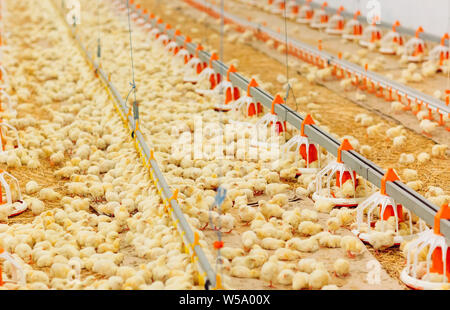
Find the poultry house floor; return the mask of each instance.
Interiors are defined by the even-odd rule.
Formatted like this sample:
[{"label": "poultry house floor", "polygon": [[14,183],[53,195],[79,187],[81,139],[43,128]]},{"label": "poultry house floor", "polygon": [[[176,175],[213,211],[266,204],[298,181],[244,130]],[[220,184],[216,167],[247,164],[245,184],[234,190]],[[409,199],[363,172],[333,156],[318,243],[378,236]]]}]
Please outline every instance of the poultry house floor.
[{"label": "poultry house floor", "polygon": [[[432,158],[426,163],[400,164],[398,160],[401,153],[411,153],[417,156],[421,152],[431,152],[431,147],[437,143],[417,132],[418,122],[411,113],[403,113],[399,115],[387,114],[388,105],[385,101],[369,97],[369,101],[374,102],[371,106],[353,101],[356,91],[344,92],[338,89],[339,82],[324,82],[325,86],[318,84],[311,84],[302,76],[295,71],[295,66],[291,66],[290,73],[290,78],[295,77],[302,85],[298,88],[294,83],[293,88],[296,97],[308,96],[311,90],[320,94],[316,97],[308,99],[319,104],[320,108],[311,111],[305,104],[298,104],[298,111],[310,113],[323,125],[327,126],[333,134],[344,135],[351,135],[358,139],[360,143],[369,145],[375,150],[366,157],[385,169],[392,167],[400,172],[406,168],[418,170],[420,180],[425,184],[419,192],[423,194],[428,186],[440,186],[447,194],[450,187],[450,181],[444,171],[450,169],[450,160],[447,156],[443,158]],[[249,77],[256,77],[269,84],[262,86],[273,94],[280,93],[284,97],[283,83],[278,82],[276,78],[278,74],[286,74],[285,55],[269,49],[261,42],[249,42],[243,43],[226,40],[230,35],[224,39],[224,62],[236,64],[238,71]],[[181,0],[173,1],[167,4],[151,0],[143,0],[143,7],[148,9],[176,28],[192,37],[194,42],[200,43],[212,52],[217,52],[219,48],[219,26],[217,20],[198,12]],[[366,127],[354,122],[354,116],[360,113],[366,113],[375,119],[374,123],[383,122],[386,129],[396,126],[401,122],[408,128],[407,137],[408,141],[413,141],[400,150],[393,148],[392,143],[381,134],[375,137],[367,137]],[[404,259],[399,250],[394,248],[384,252],[376,252],[368,246],[370,252],[377,258],[392,277],[399,279],[400,272],[404,265]],[[449,143],[448,134],[443,134],[435,139],[440,143]],[[289,99],[289,106],[295,109],[296,105]],[[299,64],[290,55],[290,60],[295,64]],[[232,12],[237,15],[243,15],[242,11]],[[279,17],[271,16],[272,20]],[[398,281],[402,287],[406,287]]]},{"label": "poultry house floor", "polygon": [[[12,168],[0,162],[0,169],[6,170],[17,178],[23,197],[27,200],[40,197],[38,192],[29,195],[25,193],[26,184],[32,180],[38,183],[41,188],[51,188],[62,196],[71,197],[77,196],[67,190],[66,185],[73,181],[73,175],[69,178],[60,178],[55,176],[55,172],[64,166],[60,164],[54,164],[48,159],[40,159],[40,167],[36,169],[31,169],[24,166],[17,168]],[[17,119],[31,118],[35,121],[45,120],[51,122],[54,112],[61,111],[64,102],[54,102],[50,105],[45,106],[40,103],[29,105],[37,95],[36,90],[31,90],[29,102],[25,102],[17,104]],[[136,249],[124,242],[127,231],[119,232],[120,248],[116,253],[124,254],[121,266],[138,268],[150,260],[141,258],[136,255]],[[67,28],[48,0],[41,3],[47,12],[52,12],[57,17],[52,19],[52,26],[59,29],[60,42],[73,45],[73,49],[78,52],[76,43],[68,35]],[[30,19],[29,16],[22,17],[20,9],[11,5],[9,14],[19,16],[15,18],[8,18],[5,24],[10,28],[19,28],[24,24],[28,23],[36,25],[43,21],[49,22],[40,16],[36,19]],[[17,216],[9,218],[7,222],[8,226],[18,226],[31,223],[37,218],[29,207],[27,211]],[[45,210],[40,214],[44,214],[48,211],[64,210],[65,206],[61,200],[54,201],[43,199],[45,203]],[[80,275],[83,280],[91,276],[98,280],[108,280],[107,276],[82,267]],[[106,97],[106,92],[97,76],[92,71],[88,71],[91,75],[90,79],[95,83],[100,94]],[[27,262],[34,270],[42,271],[50,275],[51,267],[38,267],[36,261],[30,258]],[[25,77],[27,81],[43,86],[43,82],[37,78],[31,69]],[[99,203],[106,202],[104,201],[90,202],[89,213],[99,215],[94,206]],[[38,50],[40,46],[51,47],[50,41],[41,40],[34,47]],[[23,139],[23,132],[27,128],[17,126],[20,139]],[[34,52],[33,47],[24,41],[19,43],[31,50],[30,54]],[[63,162],[70,161],[74,154],[66,153]],[[22,72],[15,72],[11,70],[9,74],[15,79]],[[129,142],[130,150],[135,153],[131,146],[132,139],[126,134],[128,140],[123,143]],[[68,66],[61,69],[68,74],[73,68]],[[110,107],[104,110],[106,114],[108,110],[113,110],[113,103],[109,102]],[[129,159],[137,161],[137,153]],[[125,132],[125,127],[118,127],[117,129]],[[179,239],[180,250],[182,246],[182,240]],[[85,68],[88,68],[89,63],[84,63]],[[113,114],[118,120],[119,115]],[[15,92],[9,94],[15,96]],[[191,289],[199,289],[195,286]],[[35,126],[39,128],[40,124]]]},{"label": "poultry house floor", "polygon": [[[414,141],[401,150],[393,150],[391,141],[387,141],[382,134],[376,137],[366,137],[366,128],[354,122],[354,116],[359,113],[368,113],[378,122],[385,122],[385,129],[397,125],[397,120],[385,115],[380,111],[369,111],[363,106],[345,98],[334,89],[333,82],[325,83],[327,87],[309,84],[300,74],[294,76],[304,85],[293,87],[297,97],[308,96],[310,101],[320,104],[320,108],[308,109],[305,104],[300,104],[298,110],[311,113],[323,125],[327,126],[334,134],[341,135],[351,134],[363,144],[371,145],[376,151],[368,157],[383,168],[393,167],[400,171],[406,168],[416,169],[423,184],[422,194],[428,186],[440,186],[448,193],[450,182],[445,173],[450,167],[450,160],[446,158],[433,158],[425,164],[416,163],[407,165],[398,163],[399,154],[404,152],[416,154],[423,151],[429,152],[435,143],[430,139],[410,129],[406,134],[409,141]],[[404,265],[404,259],[396,248],[376,254],[371,248],[365,248],[362,254],[355,259],[351,259],[351,275],[344,278],[333,276],[330,284],[335,284],[343,289],[403,289],[406,287],[398,281],[399,272]],[[272,83],[266,89],[273,93],[283,93],[282,84],[275,79],[278,74],[285,72],[285,66],[275,59],[282,60],[282,55],[265,50],[263,45],[235,43],[226,41],[224,48],[225,62],[239,62],[238,69],[248,77],[257,75],[262,81]],[[218,50],[218,34],[216,24],[209,19],[205,19],[205,23],[209,20],[209,24],[202,24],[198,17],[198,12],[187,6],[180,0],[176,0],[166,4],[156,0],[143,0],[143,5],[185,33],[191,35],[196,42],[201,42]],[[21,188],[25,188],[26,183],[32,179],[44,187],[51,187],[63,196],[71,196],[65,187],[68,180],[62,180],[55,177],[54,172],[60,168],[46,161],[41,161],[42,168],[31,170],[24,168],[7,169],[17,177]],[[342,248],[331,249],[322,248],[313,254],[302,254],[302,258],[315,258],[325,263],[328,270],[332,269],[333,261],[346,255]],[[225,246],[241,248],[240,234],[248,230],[248,226],[243,225],[239,220],[237,226],[228,234],[223,234]],[[137,257],[133,246],[121,246],[119,252],[125,255],[121,266],[131,266],[136,267],[148,260]],[[240,279],[233,277],[232,287],[238,289],[267,289],[267,283],[256,279]],[[383,268],[380,275],[381,284],[367,284],[367,273],[371,271],[370,262],[375,258],[379,260]],[[30,116],[38,120],[49,119],[49,109],[34,109],[22,108],[18,105],[18,115],[22,117]],[[9,225],[30,223],[34,218],[30,210],[9,220]],[[290,202],[287,208],[300,207],[304,209],[313,209],[313,202],[308,197],[299,197],[298,201]],[[59,35],[63,38],[68,35],[62,21],[56,18],[53,27],[60,28]],[[213,230],[204,230],[206,239],[210,247],[217,237]],[[61,202],[46,202],[46,210],[65,209]],[[18,28],[23,23],[32,21],[18,18],[9,20],[9,26]],[[82,276],[94,275],[97,279],[107,279],[104,275],[97,274],[83,269]],[[350,235],[348,228],[342,228],[338,230],[338,235]],[[328,215],[319,214],[321,225],[327,221]],[[84,35],[80,29],[82,37],[87,37],[92,29],[86,27]],[[92,73],[92,79],[104,93],[102,86]],[[255,201],[268,198],[263,195],[256,197]],[[277,285],[276,289],[287,289],[287,286]],[[60,105],[54,104],[51,109],[58,110]],[[70,160],[70,154],[65,154],[65,161]],[[125,239],[125,232],[121,232],[120,239]],[[236,209],[230,212],[237,218]],[[88,212],[98,213],[91,207]],[[33,73],[26,79],[33,80]],[[42,271],[48,272],[49,268],[41,268]],[[66,40],[75,46],[74,40]],[[311,91],[317,92],[319,95],[311,95]],[[289,102],[290,106],[296,108],[295,104]],[[342,123],[336,123],[336,118],[340,119]],[[132,145],[128,137],[127,145]],[[48,45],[47,41],[40,44]],[[6,167],[0,163],[0,168]],[[293,77],[294,70],[290,69]],[[193,285],[193,289],[200,288]],[[337,112],[327,113],[331,110]]]},{"label": "poultry house floor", "polygon": [[[302,253],[301,258],[312,258],[323,263],[328,270],[333,270],[333,263],[338,259],[344,257],[350,261],[351,265],[351,269],[350,274],[344,277],[339,277],[333,274],[330,284],[333,284],[344,290],[397,290],[406,288],[401,282],[396,280],[395,274],[403,268],[403,259],[391,259],[390,265],[386,266],[380,267],[380,283],[370,283],[369,276],[374,267],[370,265],[370,262],[375,260],[373,253],[365,248],[362,254],[353,259],[347,258],[345,251],[341,248],[326,248],[322,247],[314,253]],[[233,288],[242,290],[249,289],[263,290],[274,289],[291,289],[290,287],[276,284],[274,288],[269,287],[267,283],[259,279],[253,279],[232,277]],[[239,223],[232,232],[222,234],[225,247],[242,248],[241,234],[249,229],[245,224]],[[313,201],[306,197],[298,197],[293,193],[290,200],[296,200],[290,203],[286,209],[289,210],[295,207],[301,207],[302,210],[307,209],[314,210],[314,205]],[[210,230],[205,234],[207,240],[212,247],[217,238],[215,231]],[[346,228],[341,228],[334,234],[342,236],[352,235],[351,231]],[[330,215],[319,213],[319,223],[324,226]],[[255,201],[269,198],[264,195],[255,197]],[[236,210],[230,212],[237,217]],[[295,233],[293,237],[300,237],[299,233]],[[272,254],[276,251],[268,251]],[[224,274],[230,274],[226,270]]]}]

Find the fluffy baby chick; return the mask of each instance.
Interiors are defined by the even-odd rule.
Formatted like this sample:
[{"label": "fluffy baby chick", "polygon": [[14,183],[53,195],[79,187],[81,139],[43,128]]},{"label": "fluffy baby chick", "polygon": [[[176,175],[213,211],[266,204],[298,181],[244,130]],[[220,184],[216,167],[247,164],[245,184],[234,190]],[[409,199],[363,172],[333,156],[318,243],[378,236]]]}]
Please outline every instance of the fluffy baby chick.
[{"label": "fluffy baby chick", "polygon": [[303,235],[310,236],[314,235],[318,233],[323,229],[321,225],[310,221],[304,221],[300,223],[298,227],[298,232]]},{"label": "fluffy baby chick", "polygon": [[301,220],[302,221],[306,221],[317,222],[319,219],[318,214],[316,211],[307,209],[303,209],[300,214]]},{"label": "fluffy baby chick", "polygon": [[244,248],[244,249],[248,250],[258,243],[258,239],[259,240],[257,236],[253,231],[250,230],[245,232],[241,235],[241,240],[243,244]]},{"label": "fluffy baby chick", "polygon": [[331,278],[328,272],[324,270],[320,269],[315,269],[309,276],[309,288],[312,289],[320,289],[325,286],[329,284]]},{"label": "fluffy baby chick", "polygon": [[275,238],[267,237],[269,238],[264,238],[261,242],[261,246],[263,249],[270,250],[275,250],[279,248],[284,247],[285,242],[282,240],[280,240]]},{"label": "fluffy baby chick", "polygon": [[415,158],[413,154],[409,154],[403,153],[401,155],[400,153],[399,163],[404,164],[410,164],[414,162]]},{"label": "fluffy baby chick", "polygon": [[253,269],[250,269],[245,266],[241,266],[240,265],[236,266],[232,266],[230,272],[232,276],[239,278],[258,278],[260,275],[258,271]]},{"label": "fluffy baby chick", "polygon": [[347,254],[350,258],[354,258],[355,256],[360,254],[363,252],[364,246],[362,242],[357,238],[353,236],[343,236],[341,240],[341,248],[343,248],[347,253]]},{"label": "fluffy baby chick", "polygon": [[280,248],[276,250],[274,254],[280,261],[291,261],[300,258],[300,253],[286,248]]},{"label": "fluffy baby chick", "polygon": [[327,229],[330,233],[334,233],[341,227],[341,223],[339,219],[336,217],[331,217],[326,221]]},{"label": "fluffy baby chick", "polygon": [[274,204],[276,204],[280,206],[281,207],[287,205],[289,200],[287,195],[285,194],[276,194],[270,201],[269,199],[269,203]]},{"label": "fluffy baby chick", "polygon": [[59,165],[63,163],[65,158],[64,155],[65,154],[61,151],[58,151],[50,156],[50,164],[53,165]]},{"label": "fluffy baby chick", "polygon": [[319,199],[314,202],[314,207],[318,212],[325,213],[330,213],[332,209],[333,209],[335,205],[330,201],[325,199]]},{"label": "fluffy baby chick", "polygon": [[39,193],[39,198],[43,200],[55,201],[61,198],[61,195],[50,188],[43,188],[45,189],[41,189]]},{"label": "fluffy baby chick", "polygon": [[336,260],[333,265],[335,275],[339,277],[344,277],[349,274],[350,267],[350,263],[347,260],[340,258]]},{"label": "fluffy baby chick", "polygon": [[430,155],[426,152],[422,152],[418,154],[417,159],[419,163],[424,163],[429,161],[430,159]]},{"label": "fluffy baby chick", "polygon": [[30,195],[35,193],[39,191],[40,190],[40,186],[34,181],[29,181],[26,185],[25,189],[26,193]]},{"label": "fluffy baby chick", "polygon": [[266,193],[270,196],[274,196],[278,194],[286,192],[290,187],[288,184],[273,183],[266,185]]},{"label": "fluffy baby chick", "polygon": [[283,269],[277,276],[277,283],[281,284],[282,285],[291,285],[293,280],[294,275],[295,275],[294,271],[293,271],[289,269]]},{"label": "fluffy baby chick", "polygon": [[278,204],[275,204],[269,203],[263,200],[261,200],[258,202],[261,213],[267,218],[275,217],[280,218],[281,218],[284,211]]},{"label": "fluffy baby chick", "polygon": [[416,170],[410,169],[404,169],[403,172],[403,179],[408,182],[409,181],[413,181],[418,179],[418,174]]},{"label": "fluffy baby chick", "polygon": [[333,235],[328,232],[324,231],[319,233],[312,237],[311,238],[318,240],[320,246],[330,248],[335,248],[340,247],[341,237],[337,235]]},{"label": "fluffy baby chick", "polygon": [[111,277],[115,275],[117,270],[117,265],[112,260],[108,259],[96,259],[93,265],[92,270],[93,271],[108,277]]},{"label": "fluffy baby chick", "polygon": [[394,231],[388,231],[384,232],[376,231],[371,231],[368,236],[368,241],[376,250],[385,249],[391,247],[395,244],[394,239],[395,235],[396,235]]},{"label": "fluffy baby chick", "polygon": [[294,274],[292,281],[292,288],[295,290],[305,289],[309,287],[309,275],[306,273],[302,272],[298,272]]},{"label": "fluffy baby chick", "polygon": [[315,252],[320,249],[319,248],[319,244],[317,240],[317,239],[311,237],[306,239],[294,238],[290,239],[287,243],[287,248],[292,249],[294,249],[301,252],[308,252],[310,253]]},{"label": "fluffy baby chick", "polygon": [[30,208],[34,216],[41,214],[45,209],[45,205],[41,200],[34,198],[32,200],[31,198]]},{"label": "fluffy baby chick", "polygon": [[444,144],[442,145],[434,145],[432,148],[432,156],[435,157],[445,157],[446,151],[448,147],[448,146]]}]

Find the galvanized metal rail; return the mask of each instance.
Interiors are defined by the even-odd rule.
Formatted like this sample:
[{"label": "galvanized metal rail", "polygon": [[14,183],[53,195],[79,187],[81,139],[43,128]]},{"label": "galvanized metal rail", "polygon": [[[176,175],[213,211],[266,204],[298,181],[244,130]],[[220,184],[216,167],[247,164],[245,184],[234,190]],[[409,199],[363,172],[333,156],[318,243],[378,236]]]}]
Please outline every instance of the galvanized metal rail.
[{"label": "galvanized metal rail", "polygon": [[[419,34],[419,37],[425,40],[437,43],[440,43],[442,37],[429,33],[423,32]],[[403,26],[396,27],[396,31],[404,35],[415,36],[416,30],[414,29],[407,28]],[[382,21],[377,26],[390,30],[392,28],[392,24]],[[349,12],[344,10],[340,14],[344,17],[349,19],[353,19],[354,13]],[[338,9],[330,7],[325,7],[325,11],[330,14],[335,14]],[[321,8],[321,4],[312,2],[310,4],[313,9]],[[367,23],[366,17],[361,15],[357,17],[359,21],[363,23]],[[300,6],[306,4],[306,0],[295,0]]]},{"label": "galvanized metal rail", "polygon": [[[336,66],[340,68],[354,76],[358,77],[359,81],[366,79],[376,84],[376,87],[381,87],[385,90],[392,90],[395,95],[401,96],[418,103],[422,103],[434,112],[440,113],[447,117],[450,117],[450,106],[447,106],[446,103],[432,96],[420,92],[415,89],[388,79],[381,75],[367,70],[357,65],[337,57],[331,54],[294,39],[288,38],[287,48],[295,54],[304,53],[318,57],[331,66]],[[253,30],[254,31],[261,31],[280,43],[284,44],[286,41],[284,35],[260,24],[255,23],[236,16],[230,13],[226,12],[224,14],[226,19],[234,23]],[[203,6],[212,11],[216,14],[220,14],[220,10],[215,5],[207,3],[200,4],[195,0],[184,0],[189,3],[195,3],[199,6]]]},{"label": "galvanized metal rail", "polygon": [[[401,182],[396,181],[386,183],[386,192],[395,200],[416,214],[430,226],[434,226],[434,218],[437,212],[441,208],[436,206]],[[354,151],[344,151],[342,154],[342,160],[346,165],[354,170],[365,179],[376,186],[381,188],[381,180],[385,173],[382,169],[372,162]],[[198,55],[199,59],[208,64],[211,58],[211,54],[205,51],[197,49],[197,45],[192,43],[185,44],[185,37],[181,35],[175,35],[176,30],[172,29],[166,30],[166,23],[159,23],[156,17],[151,19],[149,15],[144,14],[142,9],[137,9],[134,4],[133,10],[143,19],[166,34],[181,47],[185,46],[191,55]],[[318,144],[335,156],[337,155],[340,142],[316,125],[305,126],[305,133],[313,142]],[[275,105],[274,110],[280,118],[300,130],[304,118],[287,106],[283,105]],[[256,102],[260,102],[266,109],[271,109],[274,97],[259,87],[252,87],[249,92]],[[245,91],[248,87],[250,81],[238,73],[230,73],[230,79],[233,85]],[[219,61],[215,60],[212,64],[213,69],[222,76],[226,76],[229,67]],[[446,220],[441,220],[441,231],[446,238],[450,241],[450,221]],[[230,13],[225,16],[230,19]]]},{"label": "galvanized metal rail", "polygon": [[[154,157],[152,149],[147,145],[141,132],[138,130],[134,136],[135,145],[143,162],[144,167],[148,169],[155,186],[160,194],[165,196],[164,204],[170,204],[171,209],[169,211],[175,226],[183,239],[187,250],[191,253],[197,255],[194,259],[198,264],[201,270],[199,271],[202,277],[206,275],[207,281],[199,284],[204,284],[208,287],[216,287],[216,281],[217,277],[215,272],[211,266],[198,242],[198,238],[191,228],[184,215],[173,192],[170,188]],[[63,16],[61,16],[68,27],[71,34],[88,62],[99,76],[103,82],[110,96],[114,99],[116,108],[124,122],[128,125],[130,132],[134,132],[134,122],[132,112],[128,116],[129,108],[117,89],[110,80],[107,73],[94,60],[90,53],[85,47],[81,41],[76,28],[68,24],[65,20]],[[55,9],[62,15],[65,8],[64,2],[62,2],[62,10],[55,6]],[[54,5],[53,0],[49,1]]]}]

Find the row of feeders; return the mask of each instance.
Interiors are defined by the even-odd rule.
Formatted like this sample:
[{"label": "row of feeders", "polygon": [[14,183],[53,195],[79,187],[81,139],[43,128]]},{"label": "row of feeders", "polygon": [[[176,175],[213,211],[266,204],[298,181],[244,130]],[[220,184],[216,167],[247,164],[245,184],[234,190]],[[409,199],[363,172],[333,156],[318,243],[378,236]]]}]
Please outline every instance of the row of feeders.
[{"label": "row of feeders", "polygon": [[[8,208],[9,217],[17,216],[27,210],[27,204],[23,199],[17,179],[12,175],[6,171],[0,169],[0,208]],[[15,127],[0,119],[0,136],[1,146],[0,153],[6,154],[22,147],[19,141],[19,137],[18,132]],[[6,89],[8,84],[8,80],[6,70],[0,65],[0,94],[0,112],[8,112],[11,116],[15,116],[16,112],[13,108],[10,96],[3,90]],[[3,98],[7,99],[6,105],[4,105]]]},{"label": "row of feeders", "polygon": [[[342,14],[344,7],[340,6],[335,14],[330,17],[326,10],[328,3],[324,1],[319,9],[314,10],[311,5],[309,0],[299,8],[295,1],[288,2],[286,10],[298,23],[309,24],[311,28],[318,29],[325,29],[325,32],[335,35],[340,35],[345,39],[351,41],[356,41],[362,46],[368,48],[374,47],[379,47],[379,51],[383,54],[395,55],[396,54],[404,54],[407,58],[408,62],[418,62],[426,60],[425,56],[426,46],[425,42],[418,36],[423,32],[423,28],[419,27],[416,32],[415,36],[405,43],[404,38],[398,33],[396,29],[401,24],[397,21],[394,23],[390,32],[383,36],[383,31],[375,24],[379,21],[379,17],[370,25],[364,28],[359,18],[362,12],[356,11],[352,19],[346,22]],[[444,60],[449,59],[449,49],[442,43],[436,46],[430,53],[428,59],[437,62],[442,66]],[[284,1],[268,1],[272,6],[272,12],[277,13],[284,14],[285,6]],[[448,37],[447,33],[442,39],[444,43]]]}]

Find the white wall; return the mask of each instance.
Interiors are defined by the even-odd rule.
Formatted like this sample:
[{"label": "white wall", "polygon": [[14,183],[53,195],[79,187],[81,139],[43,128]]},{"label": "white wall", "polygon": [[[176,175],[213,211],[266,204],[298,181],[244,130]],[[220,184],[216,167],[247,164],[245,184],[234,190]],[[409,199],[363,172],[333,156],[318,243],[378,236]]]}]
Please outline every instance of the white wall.
[{"label": "white wall", "polygon": [[[424,31],[441,37],[446,32],[450,32],[450,0],[378,0],[381,7],[381,20],[388,23],[392,24],[395,20],[399,20],[402,26],[412,29],[416,29],[420,26],[424,27]],[[313,0],[313,2],[321,4],[325,1],[328,2],[329,7],[338,8],[342,4],[347,12],[354,12],[359,9],[364,16],[367,16],[368,9],[366,7],[369,0]]]}]

